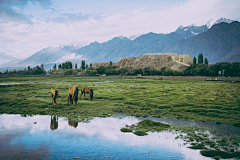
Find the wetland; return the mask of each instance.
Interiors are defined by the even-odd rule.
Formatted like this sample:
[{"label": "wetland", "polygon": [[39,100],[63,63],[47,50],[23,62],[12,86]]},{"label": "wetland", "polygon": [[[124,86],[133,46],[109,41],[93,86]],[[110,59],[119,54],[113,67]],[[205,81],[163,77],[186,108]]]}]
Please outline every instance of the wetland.
[{"label": "wetland", "polygon": [[[193,151],[198,151],[203,155],[209,157],[214,157],[219,156],[223,158],[239,158],[240,144],[240,132],[239,128],[240,124],[240,84],[222,81],[184,80],[165,79],[161,80],[157,79],[144,79],[112,77],[50,77],[6,77],[0,78],[0,113],[3,115],[16,115],[23,117],[49,116],[54,115],[79,123],[87,125],[96,120],[96,118],[105,119],[107,123],[111,124],[111,118],[121,115],[137,118],[137,120],[130,124],[126,123],[118,128],[119,134],[140,137],[147,137],[153,134],[171,133],[175,141],[182,140],[181,146]],[[87,93],[86,99],[79,100],[75,106],[67,104],[68,88],[74,85],[80,89],[84,87],[92,88],[94,92],[93,101],[89,101],[89,97]],[[51,100],[50,89],[55,86],[59,92],[59,104],[55,105],[51,105]],[[112,158],[121,159],[121,155]],[[150,151],[142,151],[145,155]],[[126,159],[132,159],[134,155],[131,156]],[[157,157],[153,157],[149,159],[157,159]],[[112,153],[111,156],[118,154]],[[95,153],[90,156],[96,156]],[[80,128],[79,125],[75,128]],[[79,156],[76,155],[71,158]],[[2,126],[4,126],[1,120]]]}]

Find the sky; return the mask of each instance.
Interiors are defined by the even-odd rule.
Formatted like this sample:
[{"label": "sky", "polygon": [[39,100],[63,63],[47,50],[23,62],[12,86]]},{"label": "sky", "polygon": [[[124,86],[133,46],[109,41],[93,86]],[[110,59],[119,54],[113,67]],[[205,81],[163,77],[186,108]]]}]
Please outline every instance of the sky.
[{"label": "sky", "polygon": [[15,59],[13,58],[23,59],[27,58],[42,49],[50,46],[55,47],[62,45],[68,45],[72,43],[79,43],[84,42],[88,44],[95,41],[102,43],[119,36],[129,37],[133,35],[139,35],[151,32],[158,33],[169,33],[175,31],[180,25],[187,26],[193,24],[198,26],[206,24],[212,18],[218,19],[222,17],[233,20],[240,21],[240,0],[66,0],[0,0],[0,64]]}]

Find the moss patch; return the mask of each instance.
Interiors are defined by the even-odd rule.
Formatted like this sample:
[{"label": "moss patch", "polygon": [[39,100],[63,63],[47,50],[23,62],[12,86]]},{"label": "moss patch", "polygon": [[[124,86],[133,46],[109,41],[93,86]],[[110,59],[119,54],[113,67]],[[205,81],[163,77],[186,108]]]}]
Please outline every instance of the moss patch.
[{"label": "moss patch", "polygon": [[142,131],[136,131],[132,133],[136,134],[134,135],[143,136],[148,135],[146,132]]},{"label": "moss patch", "polygon": [[228,153],[223,151],[209,150],[203,150],[205,151],[200,151],[200,152],[203,156],[210,157],[214,157],[218,156],[224,158],[240,158],[240,152]]},{"label": "moss patch", "polygon": [[164,130],[168,130],[166,129],[170,128],[170,125],[161,123],[160,122],[156,122],[148,119],[144,119],[146,120],[141,121],[137,124],[134,124],[130,126],[126,125],[126,127],[122,128],[121,129],[122,132],[132,132],[137,135],[139,136],[143,136],[148,134],[146,133],[150,131],[153,132],[159,132]]}]

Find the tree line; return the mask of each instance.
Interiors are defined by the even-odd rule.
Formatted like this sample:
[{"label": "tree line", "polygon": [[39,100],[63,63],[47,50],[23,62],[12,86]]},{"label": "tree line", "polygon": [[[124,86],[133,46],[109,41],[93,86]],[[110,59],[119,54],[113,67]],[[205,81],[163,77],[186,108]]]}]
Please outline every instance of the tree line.
[{"label": "tree line", "polygon": [[[92,64],[88,65],[83,59],[80,66],[78,69],[77,63],[75,64],[69,61],[57,65],[55,63],[53,67],[49,72],[52,75],[86,75],[93,76],[106,74],[107,75],[135,76],[139,75],[146,76],[151,76],[155,75],[164,76],[210,76],[214,77],[221,76],[227,77],[228,76],[235,77],[240,76],[240,62],[236,62],[232,63],[228,62],[224,62],[213,64],[208,64],[207,58],[204,59],[203,54],[199,54],[198,58],[193,57],[193,64],[182,71],[177,71],[172,69],[168,67],[164,67],[159,70],[151,67],[139,68],[128,67],[124,67],[120,68],[119,66],[113,65],[111,61],[110,61],[108,66],[100,66],[96,68],[92,67]],[[31,69],[29,65],[27,71],[26,69],[17,71],[16,70],[8,72],[8,70],[1,74],[8,75],[30,75],[47,74],[43,67],[43,64],[41,64],[41,68],[39,65]]]},{"label": "tree line", "polygon": [[[69,68],[63,69],[64,68],[60,66],[59,65],[57,71],[55,67],[53,67],[53,70],[49,72],[51,73],[49,74],[62,75],[87,75],[91,76],[107,74],[105,75],[111,75],[134,76],[140,75],[145,76],[151,76],[155,75],[168,76],[211,76],[215,77],[220,76],[226,76],[224,77],[230,76],[235,77],[240,76],[240,62],[236,62],[232,63],[228,62],[223,62],[209,65],[208,62],[207,58],[204,59],[203,54],[199,54],[198,58],[193,57],[193,64],[187,68],[185,70],[181,71],[172,70],[172,69],[168,67],[164,67],[159,70],[156,69],[151,67],[139,68],[128,67],[124,67],[120,68],[119,66],[113,65],[111,61],[110,62],[108,66],[100,66],[96,68],[92,67],[92,63],[88,68],[88,66],[83,59],[80,67],[79,69],[75,63],[75,69],[73,69],[73,64],[70,62],[66,62],[61,65],[63,66],[70,66]],[[69,63],[69,65],[66,64]]]},{"label": "tree line", "polygon": [[[17,70],[9,71],[7,70],[3,73],[2,74],[5,75],[11,76],[16,75],[42,75],[46,74],[46,71],[45,71],[43,66],[45,65],[41,64],[41,66],[37,66],[39,65],[35,66],[37,67],[31,68],[29,65],[27,69],[21,70],[15,71]],[[0,73],[1,74],[1,72]]]}]

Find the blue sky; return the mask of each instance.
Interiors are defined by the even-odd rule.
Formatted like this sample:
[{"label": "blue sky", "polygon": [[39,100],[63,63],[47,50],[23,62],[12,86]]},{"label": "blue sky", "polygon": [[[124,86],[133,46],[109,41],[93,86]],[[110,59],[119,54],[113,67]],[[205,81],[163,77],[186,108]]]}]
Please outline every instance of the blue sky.
[{"label": "blue sky", "polygon": [[192,24],[199,25],[205,24],[212,18],[218,19],[222,17],[239,21],[240,19],[240,0],[149,0],[71,0],[0,0],[0,55],[1,63],[6,62],[13,57],[23,59],[28,57],[40,50],[49,46],[57,47],[61,45],[66,45],[75,42],[83,42],[90,43],[95,41],[102,42],[108,41],[114,37],[121,36],[129,37],[135,35],[145,34],[150,32],[159,33],[169,33],[175,31],[180,25],[187,26]]}]

